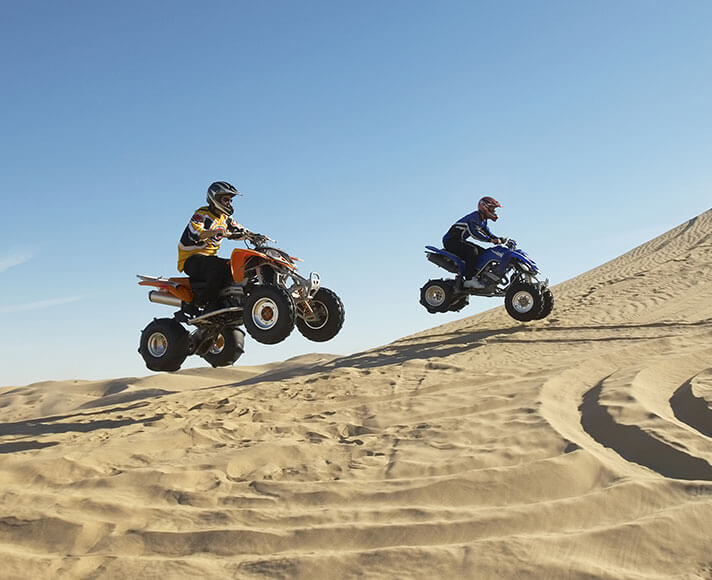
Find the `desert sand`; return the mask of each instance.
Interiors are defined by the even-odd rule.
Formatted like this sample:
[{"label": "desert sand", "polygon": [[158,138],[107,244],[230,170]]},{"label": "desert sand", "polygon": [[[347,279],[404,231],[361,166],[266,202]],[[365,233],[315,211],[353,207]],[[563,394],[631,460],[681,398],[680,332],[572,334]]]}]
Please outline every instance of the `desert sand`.
[{"label": "desert sand", "polygon": [[502,306],[423,332],[346,358],[315,354],[264,367],[210,368],[104,381],[66,381],[0,388],[0,578],[383,578],[593,578],[616,579],[712,579],[712,209],[616,259],[553,288],[556,304],[549,319],[524,324],[510,319]]}]

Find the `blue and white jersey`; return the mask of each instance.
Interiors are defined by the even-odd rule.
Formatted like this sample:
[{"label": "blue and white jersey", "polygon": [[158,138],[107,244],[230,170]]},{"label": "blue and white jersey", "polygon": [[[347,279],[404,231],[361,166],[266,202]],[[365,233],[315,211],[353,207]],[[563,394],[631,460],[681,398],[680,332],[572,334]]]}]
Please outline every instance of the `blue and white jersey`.
[{"label": "blue and white jersey", "polygon": [[487,224],[488,220],[481,217],[478,210],[468,214],[453,224],[443,238],[443,245],[448,240],[455,239],[459,241],[464,241],[470,236],[480,241],[488,242],[492,242],[496,237],[489,229]]}]

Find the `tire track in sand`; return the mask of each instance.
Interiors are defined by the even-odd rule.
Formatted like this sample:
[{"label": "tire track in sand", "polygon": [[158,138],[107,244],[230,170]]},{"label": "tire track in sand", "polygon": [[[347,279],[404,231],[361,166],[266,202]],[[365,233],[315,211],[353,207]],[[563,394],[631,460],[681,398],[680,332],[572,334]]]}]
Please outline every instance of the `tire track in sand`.
[{"label": "tire track in sand", "polygon": [[577,367],[550,378],[543,386],[541,396],[541,412],[548,422],[563,436],[595,455],[606,464],[619,470],[627,470],[633,465],[641,466],[665,477],[677,479],[712,481],[712,439],[710,435],[711,404],[704,397],[709,396],[712,372],[708,365],[712,351],[706,347],[708,335],[697,344],[689,338],[659,339],[652,345],[636,346],[605,356],[586,360]]}]

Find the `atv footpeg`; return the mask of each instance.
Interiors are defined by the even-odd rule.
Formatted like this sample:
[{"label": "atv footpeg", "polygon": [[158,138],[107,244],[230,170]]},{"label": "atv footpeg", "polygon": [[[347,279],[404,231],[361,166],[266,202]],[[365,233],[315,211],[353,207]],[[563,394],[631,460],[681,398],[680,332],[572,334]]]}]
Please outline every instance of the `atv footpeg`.
[{"label": "atv footpeg", "polygon": [[199,324],[206,321],[214,316],[234,312],[242,312],[242,307],[229,307],[215,310],[194,318],[188,321],[188,324]]}]

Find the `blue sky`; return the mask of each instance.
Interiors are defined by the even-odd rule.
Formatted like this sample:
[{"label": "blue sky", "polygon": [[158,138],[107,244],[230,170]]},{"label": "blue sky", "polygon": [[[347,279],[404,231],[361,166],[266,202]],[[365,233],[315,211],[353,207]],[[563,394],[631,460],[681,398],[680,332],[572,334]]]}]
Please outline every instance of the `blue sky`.
[{"label": "blue sky", "polygon": [[[700,1],[441,1],[103,2],[4,2],[0,29],[1,93],[0,188],[4,209],[0,267],[1,300],[0,385],[19,385],[46,379],[92,379],[149,374],[136,350],[140,331],[153,317],[171,316],[171,308],[149,303],[134,275],[174,275],[179,235],[213,180],[230,180],[245,194],[236,204],[236,219],[251,229],[272,236],[342,297],[348,313],[343,332],[329,344],[310,343],[295,332],[281,345],[265,346],[250,340],[239,364],[260,364],[312,352],[348,354],[499,305],[498,299],[476,299],[460,314],[430,316],[417,302],[421,284],[444,273],[424,259],[423,245],[436,244],[452,222],[473,209],[479,196],[493,194],[503,205],[494,233],[516,238],[556,284],[604,262],[710,208],[712,143],[712,3]],[[184,367],[205,365],[191,356]]]}]

